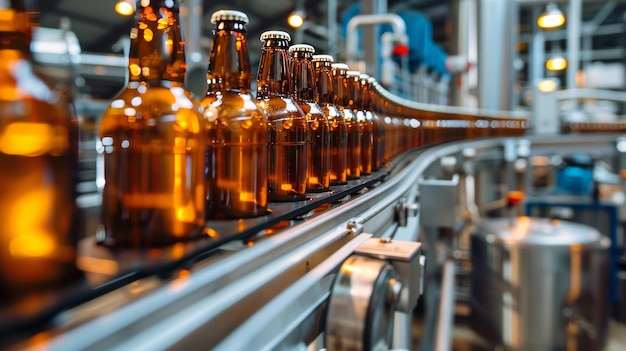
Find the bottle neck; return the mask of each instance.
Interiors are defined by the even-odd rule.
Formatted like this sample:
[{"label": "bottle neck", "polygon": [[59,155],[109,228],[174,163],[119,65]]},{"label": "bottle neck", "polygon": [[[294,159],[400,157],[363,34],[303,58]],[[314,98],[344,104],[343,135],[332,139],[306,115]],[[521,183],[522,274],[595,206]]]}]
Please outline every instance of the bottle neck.
[{"label": "bottle neck", "polygon": [[362,108],[365,110],[371,110],[371,97],[369,84],[366,80],[361,80],[361,88],[362,104]]},{"label": "bottle neck", "polygon": [[160,2],[153,2],[147,7],[138,7],[137,15],[138,19],[136,26],[132,29],[130,34],[131,42],[129,58],[129,78],[131,82],[136,81],[147,82],[151,85],[162,86],[182,86],[184,82],[186,67],[184,47],[184,43],[181,32],[178,8],[174,7],[159,6]]},{"label": "bottle neck", "polygon": [[248,92],[250,88],[252,76],[249,59],[246,37],[246,31],[244,23],[233,21],[217,22],[217,28],[214,32],[214,39],[210,55],[207,77],[208,87],[208,94],[226,90],[234,90],[242,92]]},{"label": "bottle neck", "polygon": [[335,91],[335,104],[342,107],[349,107],[350,103],[350,93],[348,83],[348,79],[346,76],[346,71],[334,69],[332,72],[333,76],[333,88]]},{"label": "bottle neck", "polygon": [[317,101],[320,105],[333,104],[335,103],[335,99],[333,85],[333,78],[331,68],[331,63],[327,61],[314,61],[315,79],[317,91],[316,98],[317,96]]},{"label": "bottle neck", "polygon": [[317,92],[316,88],[314,71],[312,61],[312,54],[309,52],[299,52],[297,51],[293,53],[291,63],[291,70],[293,78],[293,84],[294,96],[297,101],[311,102],[315,101]]},{"label": "bottle neck", "polygon": [[257,82],[257,98],[267,98],[271,96],[279,96],[288,97],[291,91],[291,81],[288,56],[288,41],[283,39],[269,39],[264,41],[261,55],[259,63]]},{"label": "bottle neck", "polygon": [[348,106],[354,109],[359,109],[359,110],[363,109],[363,91],[362,91],[359,77],[349,76],[351,77],[347,77],[348,95],[349,96],[348,101]]}]

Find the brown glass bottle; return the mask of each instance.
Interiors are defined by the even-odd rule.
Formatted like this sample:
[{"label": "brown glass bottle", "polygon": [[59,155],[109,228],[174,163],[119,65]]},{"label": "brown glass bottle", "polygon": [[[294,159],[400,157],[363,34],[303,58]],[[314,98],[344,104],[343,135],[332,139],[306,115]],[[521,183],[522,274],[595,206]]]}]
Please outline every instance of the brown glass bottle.
[{"label": "brown glass bottle", "polygon": [[[34,72],[30,48],[31,26],[22,0],[0,2],[0,109],[0,308],[35,293],[49,292],[71,282],[81,275],[75,265],[79,216],[75,200],[78,169],[78,144],[77,121],[63,96],[53,90]],[[30,304],[28,308],[29,314],[41,307]],[[17,313],[23,312],[18,308]]]},{"label": "brown glass bottle", "polygon": [[280,31],[268,31],[261,34],[262,46],[262,51],[259,63],[257,82],[257,98],[268,116],[270,132],[268,178],[268,186],[269,200],[273,202],[306,200],[307,154],[308,129],[305,114],[290,96],[291,92],[291,76],[288,53],[290,37],[288,33]]},{"label": "brown glass bottle", "polygon": [[347,170],[346,168],[347,179],[356,179],[360,178],[361,155],[361,127],[352,106],[353,102],[351,96],[351,85],[347,76],[348,66],[341,63],[335,63],[332,65],[333,81],[333,86],[335,90],[336,104],[341,110],[348,131],[347,140]]},{"label": "brown glass bottle", "polygon": [[105,183],[102,192],[102,218],[104,229],[103,245],[156,246],[197,237],[201,234],[204,224],[204,156],[205,144],[203,131],[204,125],[199,104],[183,86],[186,66],[178,13],[177,1],[153,0],[137,2],[137,22],[130,34],[131,42],[129,58],[129,84],[111,103],[102,116],[99,133],[99,150]]},{"label": "brown glass bottle", "polygon": [[373,170],[377,170],[383,167],[383,163],[385,150],[385,133],[384,122],[377,111],[377,105],[382,104],[380,96],[377,92],[377,82],[375,78],[369,76],[368,81],[368,88],[369,98],[366,104],[366,108],[371,112],[371,116],[373,123],[373,130],[374,140],[372,156],[372,164]]},{"label": "brown glass bottle", "polygon": [[333,57],[329,55],[314,55],[313,60],[315,75],[315,82],[317,90],[316,98],[318,103],[327,119],[329,124],[330,140],[330,185],[342,185],[347,183],[347,137],[348,133],[346,124],[341,111],[335,104],[335,99],[332,69]]},{"label": "brown glass bottle", "polygon": [[208,69],[208,87],[207,96],[202,100],[207,134],[207,217],[218,218],[233,218],[258,216],[267,214],[267,153],[268,137],[267,116],[250,93],[252,76],[247,48],[245,24],[249,21],[243,12],[228,10],[214,12],[211,19],[216,25]]},{"label": "brown glass bottle", "polygon": [[329,190],[330,182],[330,140],[329,123],[324,113],[315,100],[315,96],[317,93],[312,57],[315,50],[312,46],[304,44],[292,45],[289,49],[292,75],[293,81],[294,99],[305,113],[308,127],[308,154],[307,177],[307,192],[323,192]]},{"label": "brown glass bottle", "polygon": [[370,98],[369,93],[369,82],[368,84],[369,75],[365,74],[360,74],[357,81],[355,81],[355,89],[353,90],[355,105],[359,122],[361,126],[361,145],[362,149],[361,154],[361,175],[370,175],[374,169],[374,146],[375,140],[373,116],[369,108],[369,102]]}]

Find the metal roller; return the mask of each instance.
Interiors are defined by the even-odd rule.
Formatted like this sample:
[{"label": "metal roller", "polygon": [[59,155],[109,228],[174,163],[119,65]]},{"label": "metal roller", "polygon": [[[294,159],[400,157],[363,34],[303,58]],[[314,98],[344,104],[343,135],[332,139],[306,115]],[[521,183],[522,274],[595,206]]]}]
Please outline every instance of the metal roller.
[{"label": "metal roller", "polygon": [[391,348],[391,342],[393,334],[393,314],[402,286],[393,267],[385,261],[371,258],[353,255],[343,263],[336,277],[329,302],[326,323],[326,343],[328,351],[386,350]]}]

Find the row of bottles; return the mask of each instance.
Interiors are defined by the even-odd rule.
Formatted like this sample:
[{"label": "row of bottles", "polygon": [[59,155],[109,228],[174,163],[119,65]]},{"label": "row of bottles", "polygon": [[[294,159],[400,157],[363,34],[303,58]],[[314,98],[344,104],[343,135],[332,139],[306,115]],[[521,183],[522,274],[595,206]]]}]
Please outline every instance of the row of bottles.
[{"label": "row of bottles", "polygon": [[341,185],[376,171],[387,161],[407,150],[424,144],[469,137],[471,119],[453,118],[442,120],[417,117],[416,110],[388,93],[370,77],[333,61],[329,55],[316,55],[312,46],[302,44],[290,46],[290,34],[280,31],[267,31],[261,35],[262,49],[257,75],[257,92],[251,93],[252,77],[246,39],[247,16],[240,11],[220,10],[212,15],[214,41],[209,59],[206,96],[198,103],[184,88],[185,62],[176,1],[153,0],[138,2],[138,22],[131,32],[128,87],[112,102],[102,118],[100,129],[101,172],[103,201],[102,212],[104,231],[99,236],[100,242],[112,246],[155,246],[199,237],[207,220],[254,217],[268,214],[268,202],[299,201],[307,199],[307,193],[329,191],[331,185]]},{"label": "row of bottles", "polygon": [[251,74],[246,41],[247,15],[238,11],[221,10],[214,13],[211,20],[215,25],[213,45],[209,59],[206,96],[198,103],[184,88],[185,62],[177,6],[170,1],[155,0],[138,4],[138,22],[131,32],[128,86],[113,101],[102,117],[100,126],[99,165],[103,199],[102,218],[104,230],[98,238],[103,244],[113,246],[146,246],[161,245],[200,236],[206,220],[253,217],[267,214],[269,202],[298,201],[307,199],[307,193],[329,191],[331,185],[347,184],[347,180],[370,174],[382,164],[384,126],[371,110],[372,80],[325,55],[316,55],[313,46],[303,44],[290,46],[290,34],[280,31],[267,31],[261,35],[262,49],[258,70],[256,97],[251,92]]},{"label": "row of bottles", "polygon": [[[517,121],[456,115],[444,118],[389,93],[372,78],[334,62],[332,56],[316,54],[311,45],[291,45],[286,32],[272,31],[264,33],[255,94],[251,90],[252,76],[246,40],[247,15],[237,11],[216,11],[211,19],[215,26],[207,76],[207,94],[200,101],[185,89],[186,62],[176,0],[144,0],[137,3],[136,23],[131,32],[127,85],[103,113],[99,128],[97,182],[102,194],[102,230],[97,240],[107,246],[152,247],[201,237],[207,220],[255,217],[267,214],[269,202],[306,200],[307,193],[330,191],[333,187],[372,173],[409,148],[456,139],[495,135],[518,135],[525,129]],[[6,302],[31,290],[40,291],[79,274],[75,266],[80,218],[76,204],[76,187],[78,180],[78,125],[64,94],[49,88],[32,70],[29,46],[31,25],[22,0],[0,2],[0,82],[4,93],[0,102],[0,217],[0,295]]]}]

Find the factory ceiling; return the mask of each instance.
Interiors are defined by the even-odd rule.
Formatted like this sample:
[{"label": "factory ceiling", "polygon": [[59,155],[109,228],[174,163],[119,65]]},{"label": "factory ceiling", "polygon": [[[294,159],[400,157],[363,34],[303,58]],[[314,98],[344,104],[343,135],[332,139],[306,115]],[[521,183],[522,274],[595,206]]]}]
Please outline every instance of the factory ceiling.
[{"label": "factory ceiling", "polygon": [[[133,17],[124,17],[115,12],[114,5],[117,0],[39,0],[41,26],[46,27],[58,28],[63,18],[68,18],[71,30],[77,35],[83,52],[122,55],[121,37],[126,39],[133,22]],[[205,50],[209,50],[212,26],[209,19],[213,12],[220,9],[238,9],[248,14],[250,21],[248,27],[249,49],[251,57],[251,64],[255,67],[260,51],[259,35],[266,30],[284,30],[294,33],[287,23],[288,15],[298,7],[304,9],[307,15],[307,20],[319,27],[327,27],[328,20],[327,11],[329,4],[336,3],[337,21],[341,18],[348,8],[358,1],[355,0],[203,0],[202,36],[201,47]],[[583,22],[590,22],[602,15],[601,24],[611,24],[617,27],[605,35],[593,36],[592,49],[602,50],[607,48],[624,50],[624,15],[626,8],[626,1],[595,1],[584,1],[583,10]],[[445,48],[450,44],[449,18],[450,4],[455,0],[387,0],[387,8],[392,12],[414,10],[423,12],[433,21],[433,39]],[[519,29],[521,33],[528,33],[533,22],[530,6],[541,6],[538,1],[521,0]],[[322,52],[330,49],[324,46],[328,42],[317,30],[305,31],[301,39],[315,46]],[[340,53],[343,47],[343,40],[338,38],[338,48],[332,48]],[[559,5],[565,7],[568,1],[558,1]],[[554,39],[564,48],[564,40]],[[625,57],[615,51],[612,56]]]}]

